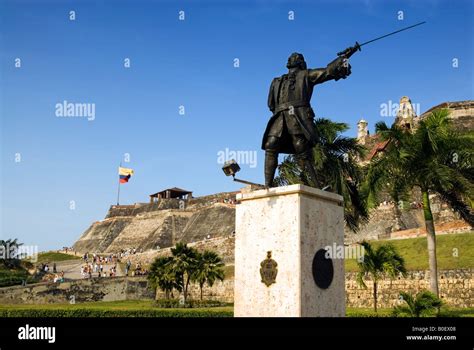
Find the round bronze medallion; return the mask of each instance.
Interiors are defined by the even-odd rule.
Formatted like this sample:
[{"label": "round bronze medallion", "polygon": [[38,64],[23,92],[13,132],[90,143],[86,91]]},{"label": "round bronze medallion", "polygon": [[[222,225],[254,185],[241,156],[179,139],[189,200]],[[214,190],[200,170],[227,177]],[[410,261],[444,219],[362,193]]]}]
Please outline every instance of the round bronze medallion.
[{"label": "round bronze medallion", "polygon": [[334,275],[334,270],[333,263],[331,259],[326,257],[326,249],[319,249],[316,253],[313,259],[312,266],[312,272],[314,280],[317,286],[322,289],[327,289],[331,285]]}]

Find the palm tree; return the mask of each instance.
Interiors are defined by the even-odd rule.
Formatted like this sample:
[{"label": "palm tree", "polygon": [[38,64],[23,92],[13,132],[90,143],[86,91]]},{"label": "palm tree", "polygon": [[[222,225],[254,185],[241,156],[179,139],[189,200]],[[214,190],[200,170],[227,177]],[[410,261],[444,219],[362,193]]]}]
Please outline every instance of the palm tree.
[{"label": "palm tree", "polygon": [[386,276],[387,276],[391,279],[395,278],[398,274],[406,275],[406,270],[403,257],[399,255],[394,246],[387,244],[382,245],[377,248],[372,247],[370,243],[363,241],[361,244],[364,249],[363,261],[357,262],[360,270],[357,276],[357,283],[364,288],[368,288],[367,287],[364,281],[364,277],[368,277],[372,279],[373,283],[373,289],[374,309],[377,313],[377,293],[378,281]]},{"label": "palm tree", "polygon": [[396,306],[393,311],[393,314],[396,316],[406,315],[412,317],[419,317],[430,314],[435,310],[439,310],[443,303],[436,295],[431,292],[427,291],[422,291],[414,297],[410,294],[405,292],[401,292],[400,295],[401,299],[406,303],[406,306]]},{"label": "palm tree", "polygon": [[150,269],[148,276],[148,279],[152,287],[157,289],[156,297],[158,294],[158,288],[164,291],[166,299],[169,299],[173,289],[177,289],[179,292],[182,290],[182,286],[178,282],[175,274],[172,270],[172,265],[173,257],[159,257],[151,264]]},{"label": "palm tree", "polygon": [[427,236],[430,276],[430,290],[439,297],[436,251],[436,242],[434,222],[430,202],[430,194],[438,193],[462,218],[472,225],[474,221],[471,202],[474,195],[474,171],[472,167],[472,161],[474,157],[474,139],[472,134],[461,135],[452,128],[449,118],[449,112],[445,109],[433,111],[428,117],[421,121],[413,133],[394,125],[390,128],[383,122],[377,123],[376,130],[383,140],[389,140],[389,145],[382,156],[372,161],[369,167],[367,177],[367,187],[369,203],[375,204],[377,194],[388,188],[394,199],[401,195],[406,195],[408,191],[418,187],[421,191],[423,211]]},{"label": "palm tree", "polygon": [[175,247],[171,249],[172,254],[171,269],[175,275],[177,283],[182,286],[184,301],[186,303],[188,295],[188,290],[191,279],[196,269],[197,263],[197,258],[198,252],[193,248],[189,247],[185,244],[180,242],[181,243],[177,243]]},{"label": "palm tree", "polygon": [[316,184],[310,184],[308,176],[298,163],[293,155],[287,156],[278,169],[279,174],[275,179],[275,184],[281,186],[300,183],[315,186],[321,188],[329,186],[330,190],[343,196],[344,200],[344,216],[347,226],[355,232],[358,228],[359,224],[368,220],[368,212],[366,207],[364,194],[359,189],[363,174],[357,163],[357,159],[363,156],[364,148],[358,144],[357,139],[341,136],[343,132],[349,129],[347,123],[336,123],[326,119],[316,119],[315,124],[316,131],[319,136],[317,145],[313,149],[314,165],[316,172]]},{"label": "palm tree", "polygon": [[203,288],[205,283],[207,283],[211,288],[216,280],[224,281],[224,264],[218,254],[212,251],[206,250],[202,254],[198,254],[198,261],[196,269],[193,274],[192,279],[198,283],[200,288],[200,299],[203,300]]}]

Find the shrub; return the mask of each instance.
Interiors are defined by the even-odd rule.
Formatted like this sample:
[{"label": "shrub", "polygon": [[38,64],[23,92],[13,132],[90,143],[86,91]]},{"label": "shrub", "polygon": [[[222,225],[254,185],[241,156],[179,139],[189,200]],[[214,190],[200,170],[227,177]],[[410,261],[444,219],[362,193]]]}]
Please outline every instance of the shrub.
[{"label": "shrub", "polygon": [[39,281],[39,278],[37,278],[28,274],[27,271],[21,270],[0,270],[0,287],[4,287],[17,285],[21,285],[24,279],[28,283],[35,283]]},{"label": "shrub", "polygon": [[414,296],[410,294],[405,292],[401,292],[400,295],[405,304],[404,306],[396,306],[393,310],[393,316],[403,316],[414,317],[429,316],[439,311],[439,309],[443,304],[442,300],[438,298],[435,294],[429,291],[422,291],[415,295]]},{"label": "shrub", "polygon": [[210,309],[206,310],[200,309],[159,309],[137,310],[105,310],[80,308],[74,309],[48,309],[0,309],[0,317],[23,317],[27,318],[34,317],[42,318],[47,317],[112,317],[233,317],[233,311],[220,309],[216,310]]},{"label": "shrub", "polygon": [[231,304],[215,300],[187,300],[186,304],[181,304],[179,299],[160,299],[155,301],[155,306],[162,308],[208,308],[217,307],[228,306]]}]

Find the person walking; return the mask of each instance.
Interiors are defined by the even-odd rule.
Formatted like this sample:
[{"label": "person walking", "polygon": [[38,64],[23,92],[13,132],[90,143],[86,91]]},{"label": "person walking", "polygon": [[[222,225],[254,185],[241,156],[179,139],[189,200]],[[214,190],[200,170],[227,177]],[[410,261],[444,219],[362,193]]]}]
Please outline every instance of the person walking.
[{"label": "person walking", "polygon": [[126,264],[125,273],[126,276],[128,276],[129,271],[131,267],[131,262],[129,259]]}]

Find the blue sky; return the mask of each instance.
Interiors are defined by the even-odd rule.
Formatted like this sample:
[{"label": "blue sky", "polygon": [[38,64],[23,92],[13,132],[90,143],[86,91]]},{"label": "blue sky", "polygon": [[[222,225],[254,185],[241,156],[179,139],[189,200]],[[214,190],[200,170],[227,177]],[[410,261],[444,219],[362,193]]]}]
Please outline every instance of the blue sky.
[{"label": "blue sky", "polygon": [[[102,219],[117,196],[117,166],[127,152],[131,162],[122,164],[135,169],[135,176],[121,188],[121,204],[146,202],[149,194],[168,187],[176,186],[191,190],[197,195],[236,190],[239,186],[223,175],[217,153],[224,150],[256,152],[257,164],[242,164],[241,178],[263,183],[263,153],[260,149],[261,137],[270,114],[265,104],[271,78],[285,73],[285,63],[290,53],[297,51],[304,54],[309,67],[322,67],[335,58],[335,54],[346,47],[424,20],[428,24],[366,46],[351,58],[352,74],[348,79],[317,86],[311,102],[317,116],[347,123],[352,127],[347,136],[356,136],[356,122],[364,117],[372,128],[376,121],[394,119],[380,116],[381,104],[396,103],[406,94],[424,111],[440,102],[473,99],[473,1],[135,1],[0,1],[0,34],[1,200],[1,238],[16,237],[27,245],[38,245],[40,250],[53,249],[72,244],[93,221]],[[95,104],[95,118],[57,118],[55,105],[64,101]],[[76,21],[69,20],[69,11],[76,11]],[[179,10],[185,11],[185,21],[178,20]],[[124,58],[130,58],[131,68],[124,68]],[[295,20],[288,20],[288,11],[295,11]],[[16,58],[21,58],[21,68],[14,67]],[[185,115],[179,115],[179,106],[185,106]],[[403,11],[404,20],[398,20],[398,11]],[[234,67],[234,58],[239,58],[240,67]],[[459,64],[453,67],[455,57]]]}]

